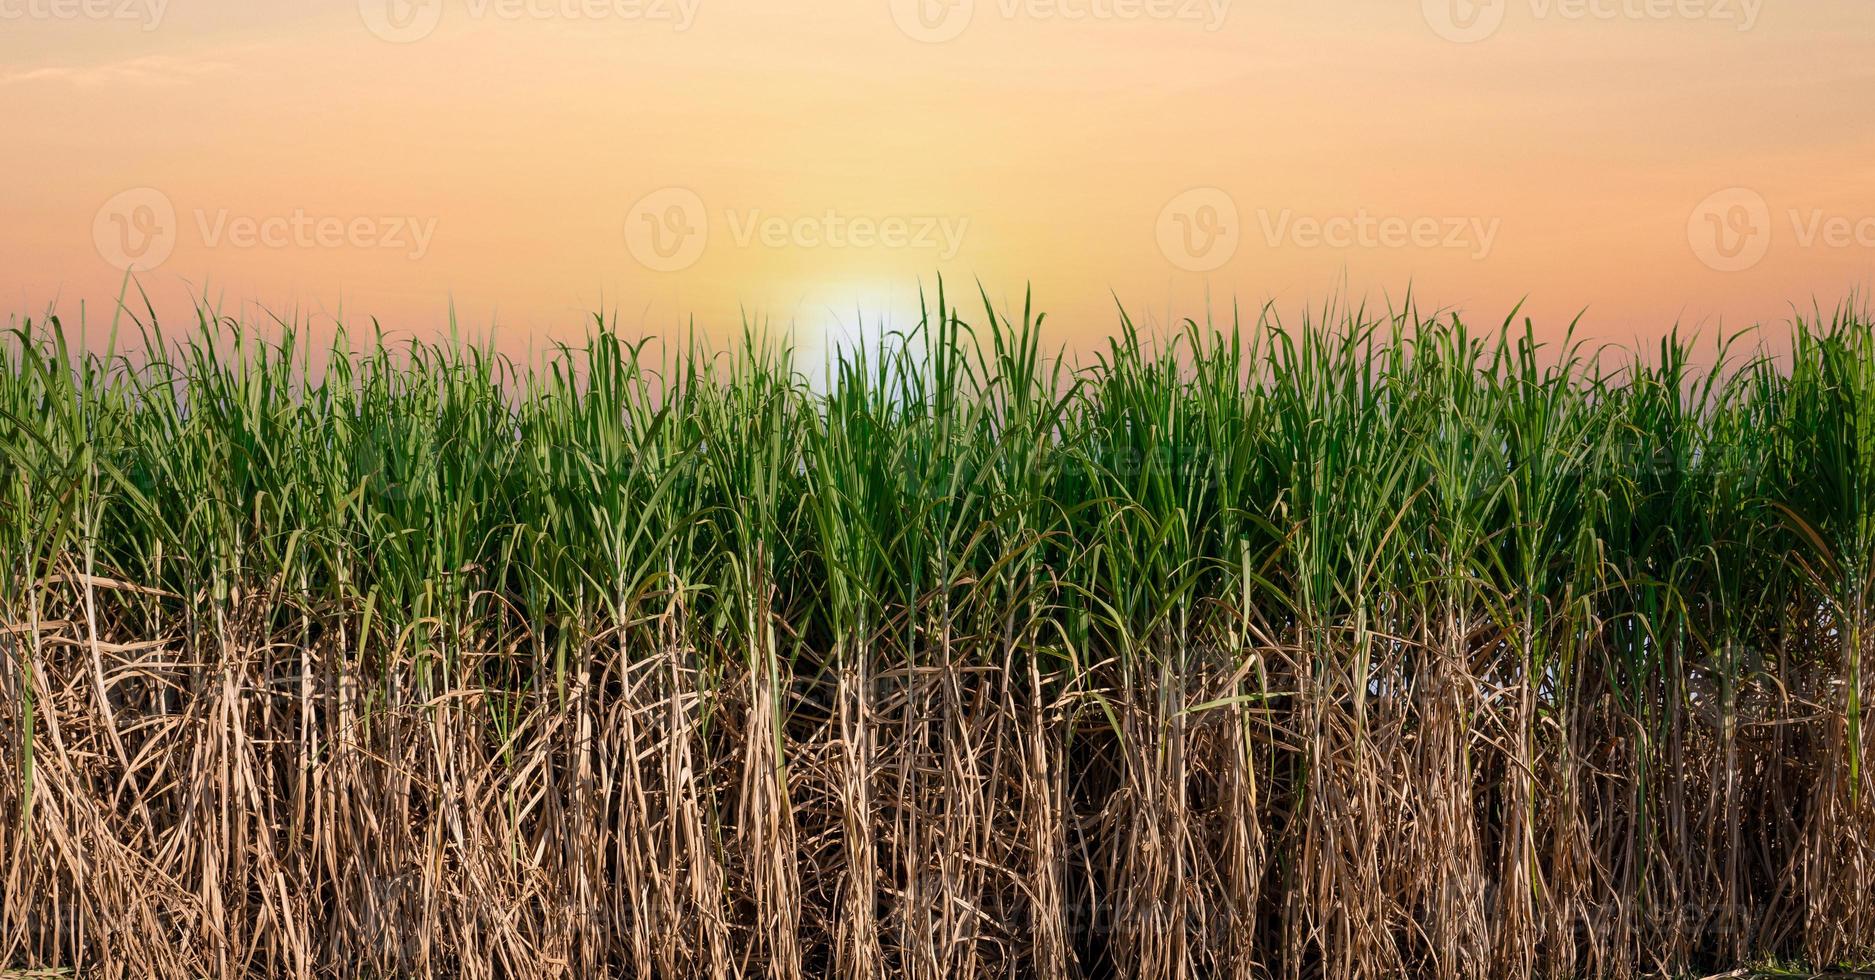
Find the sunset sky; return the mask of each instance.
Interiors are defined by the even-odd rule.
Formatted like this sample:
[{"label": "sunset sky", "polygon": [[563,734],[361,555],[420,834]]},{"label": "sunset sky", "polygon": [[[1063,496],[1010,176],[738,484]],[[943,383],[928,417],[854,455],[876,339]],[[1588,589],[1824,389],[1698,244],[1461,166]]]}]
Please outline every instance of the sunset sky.
[{"label": "sunset sky", "polygon": [[1657,336],[1676,321],[1711,331],[1842,299],[1875,271],[1875,3],[1848,0],[817,0],[804,12],[770,0],[0,0],[0,131],[10,136],[0,200],[0,297],[9,316],[107,311],[128,266],[167,314],[204,295],[227,310],[379,319],[391,328],[435,331],[453,301],[463,326],[516,345],[578,334],[593,310],[615,311],[624,330],[732,332],[745,312],[793,329],[805,349],[905,320],[936,275],[1017,309],[1030,283],[1063,343],[1086,346],[1113,330],[1115,297],[1151,325],[1271,301],[1287,312],[1343,295],[1381,305],[1412,287],[1424,307],[1453,307],[1494,323],[1518,301],[1554,330],[1582,310],[1588,334],[1617,341]]}]

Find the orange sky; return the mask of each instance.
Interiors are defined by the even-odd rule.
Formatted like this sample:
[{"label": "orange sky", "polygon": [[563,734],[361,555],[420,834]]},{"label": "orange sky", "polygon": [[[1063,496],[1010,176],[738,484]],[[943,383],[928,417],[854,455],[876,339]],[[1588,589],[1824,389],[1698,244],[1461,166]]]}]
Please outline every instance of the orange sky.
[{"label": "orange sky", "polygon": [[1412,286],[1423,302],[1495,321],[1518,300],[1555,328],[1581,308],[1593,337],[1654,337],[1672,324],[1744,324],[1864,288],[1875,269],[1875,5],[1857,0],[818,0],[807,13],[751,0],[0,0],[0,131],[10,135],[0,198],[0,299],[10,315],[109,303],[128,264],[166,312],[197,295],[284,311],[376,316],[393,328],[436,329],[452,298],[466,327],[497,325],[505,345],[579,333],[590,310],[615,310],[627,330],[666,331],[690,318],[721,335],[747,310],[795,328],[803,348],[903,319],[936,274],[1016,307],[1030,282],[1064,342],[1088,345],[1114,328],[1114,295],[1149,323],[1272,300],[1288,311],[1343,293],[1382,303]]}]

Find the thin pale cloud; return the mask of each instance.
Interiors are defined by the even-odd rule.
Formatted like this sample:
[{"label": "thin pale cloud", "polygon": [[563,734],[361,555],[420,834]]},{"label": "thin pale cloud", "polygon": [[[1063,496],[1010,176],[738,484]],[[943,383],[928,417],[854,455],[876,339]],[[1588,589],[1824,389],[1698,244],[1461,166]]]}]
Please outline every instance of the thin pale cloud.
[{"label": "thin pale cloud", "polygon": [[150,86],[172,86],[185,85],[230,71],[234,67],[226,62],[185,58],[163,55],[147,55],[120,61],[85,66],[45,66],[0,75],[0,85],[45,84],[65,84],[83,87],[99,87],[117,85]]}]

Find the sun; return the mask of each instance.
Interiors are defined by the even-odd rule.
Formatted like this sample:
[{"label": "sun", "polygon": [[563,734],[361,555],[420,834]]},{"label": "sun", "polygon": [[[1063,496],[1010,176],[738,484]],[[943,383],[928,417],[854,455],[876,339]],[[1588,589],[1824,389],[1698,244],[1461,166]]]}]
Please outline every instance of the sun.
[{"label": "sun", "polygon": [[[913,279],[836,279],[811,284],[789,306],[792,316],[789,322],[798,370],[819,386],[828,377],[831,364],[861,356],[873,357],[896,346],[919,325],[922,316],[919,283]],[[935,293],[934,284],[926,293]]]}]

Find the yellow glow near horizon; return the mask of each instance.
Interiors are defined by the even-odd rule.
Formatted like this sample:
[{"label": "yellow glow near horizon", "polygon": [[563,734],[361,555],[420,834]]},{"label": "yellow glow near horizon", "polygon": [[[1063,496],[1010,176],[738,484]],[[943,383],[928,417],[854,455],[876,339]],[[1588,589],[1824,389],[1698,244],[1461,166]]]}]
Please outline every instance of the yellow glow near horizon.
[{"label": "yellow glow near horizon", "polygon": [[829,0],[802,12],[754,0],[287,0],[0,0],[0,127],[13,136],[0,199],[0,292],[11,315],[107,310],[128,265],[157,263],[138,279],[167,314],[202,295],[230,307],[368,318],[419,332],[442,326],[452,300],[466,329],[521,346],[578,332],[600,310],[630,331],[734,333],[745,314],[794,331],[803,354],[916,316],[918,290],[940,276],[974,308],[977,283],[1013,312],[1031,284],[1059,342],[1088,347],[1116,326],[1115,297],[1148,326],[1273,302],[1290,311],[1339,295],[1456,308],[1493,323],[1520,301],[1550,329],[1584,309],[1587,333],[1617,341],[1656,336],[1671,326],[1774,320],[1866,285],[1875,257],[1875,10],[1860,0]]}]

